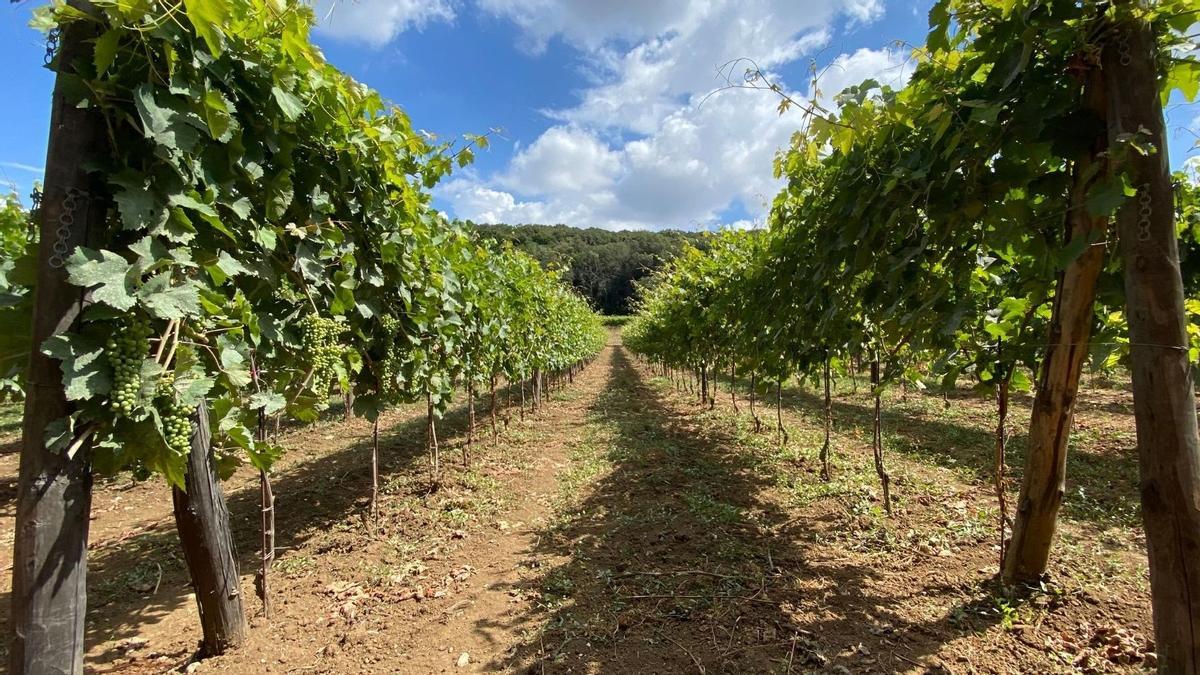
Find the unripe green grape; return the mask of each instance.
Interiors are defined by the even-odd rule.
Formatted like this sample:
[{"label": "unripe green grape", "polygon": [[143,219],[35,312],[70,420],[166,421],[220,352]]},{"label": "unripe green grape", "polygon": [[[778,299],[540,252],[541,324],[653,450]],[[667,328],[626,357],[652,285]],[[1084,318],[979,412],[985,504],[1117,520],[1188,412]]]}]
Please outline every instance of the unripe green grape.
[{"label": "unripe green grape", "polygon": [[345,351],[344,347],[337,342],[343,329],[336,320],[309,314],[300,321],[302,352],[311,358],[311,374],[308,387],[319,395],[328,392],[336,372],[336,368]]},{"label": "unripe green grape", "polygon": [[135,397],[141,385],[140,365],[149,351],[149,339],[152,333],[148,320],[138,317],[126,320],[123,326],[118,326],[116,335],[105,341],[105,355],[113,370],[112,387],[112,407],[117,414],[126,415],[133,413]]}]

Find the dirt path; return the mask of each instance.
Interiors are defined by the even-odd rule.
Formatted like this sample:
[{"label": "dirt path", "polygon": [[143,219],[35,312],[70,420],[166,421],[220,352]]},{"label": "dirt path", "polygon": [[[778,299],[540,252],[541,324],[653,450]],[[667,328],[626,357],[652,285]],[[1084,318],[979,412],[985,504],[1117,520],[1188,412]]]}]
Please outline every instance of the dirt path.
[{"label": "dirt path", "polygon": [[[169,513],[169,497],[162,485],[112,483],[98,491],[89,582],[88,668],[97,672],[368,673],[515,672],[527,673],[1060,672],[1136,670],[1142,663],[1150,621],[1136,543],[1110,541],[1090,523],[1067,523],[1050,585],[1020,599],[1005,598],[994,585],[994,506],[984,472],[955,470],[942,451],[889,455],[897,494],[897,517],[883,517],[854,398],[840,395],[834,482],[821,483],[815,470],[820,424],[803,392],[784,397],[792,444],[781,448],[771,433],[754,433],[745,409],[735,415],[724,388],[720,404],[710,412],[614,344],[523,423],[513,408],[496,444],[485,431],[467,469],[459,456],[466,414],[460,407],[441,424],[443,466],[438,490],[432,490],[419,410],[401,408],[387,417],[383,442],[380,522],[367,521],[369,427],[361,421],[324,423],[286,437],[289,453],[276,478],[280,556],[272,574],[276,612],[264,618],[252,582],[257,553],[257,491],[249,472],[232,480],[230,503],[252,629],[247,646],[228,656],[190,664],[199,628]],[[948,413],[901,432],[910,445],[945,437],[961,459],[978,441]],[[11,514],[0,533],[11,540]]]},{"label": "dirt path", "polygon": [[[263,618],[252,580],[257,566],[257,490],[251,473],[231,480],[229,499],[252,629],[248,644],[235,654],[193,665],[193,670],[231,672],[434,672],[478,669],[503,657],[514,640],[504,627],[510,617],[530,613],[538,598],[511,592],[540,567],[531,554],[556,500],[558,475],[567,471],[572,440],[581,438],[586,413],[610,381],[612,350],[608,349],[537,413],[522,421],[514,407],[501,412],[499,443],[490,442],[485,402],[479,402],[480,438],[469,470],[461,465],[465,409],[458,409],[441,423],[442,469],[439,489],[431,492],[429,462],[423,451],[423,418],[413,409],[398,409],[385,420],[381,451],[382,498],[380,522],[367,522],[369,426],[360,421],[326,423],[284,438],[290,452],[275,477],[280,554],[273,571],[274,615]],[[198,623],[170,518],[169,495],[162,485],[116,483],[99,489],[93,531],[99,533],[91,556],[88,670],[95,672],[155,672],[186,667],[197,640]]]}]

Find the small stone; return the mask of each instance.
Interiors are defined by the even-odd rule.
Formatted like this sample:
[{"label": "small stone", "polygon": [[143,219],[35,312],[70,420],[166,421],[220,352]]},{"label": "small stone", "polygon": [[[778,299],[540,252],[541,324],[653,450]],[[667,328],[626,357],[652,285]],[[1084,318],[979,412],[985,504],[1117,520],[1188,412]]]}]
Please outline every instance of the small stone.
[{"label": "small stone", "polygon": [[459,656],[456,663],[456,667],[462,668],[466,667],[470,662],[470,657],[468,652],[462,652]]}]

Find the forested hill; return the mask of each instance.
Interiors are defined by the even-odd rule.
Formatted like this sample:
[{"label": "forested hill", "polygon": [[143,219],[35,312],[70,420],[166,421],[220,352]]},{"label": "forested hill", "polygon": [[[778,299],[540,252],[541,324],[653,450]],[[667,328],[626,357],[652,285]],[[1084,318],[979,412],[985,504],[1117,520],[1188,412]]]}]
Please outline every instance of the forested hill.
[{"label": "forested hill", "polygon": [[702,242],[702,234],[675,230],[653,231],[612,231],[595,228],[577,228],[564,225],[499,225],[474,225],[483,236],[503,241],[511,241],[514,246],[530,254],[544,264],[557,264],[570,270],[571,283],[590,300],[596,309],[606,314],[628,314],[634,293],[634,282],[646,276],[667,260],[677,255],[686,240],[698,245]]}]

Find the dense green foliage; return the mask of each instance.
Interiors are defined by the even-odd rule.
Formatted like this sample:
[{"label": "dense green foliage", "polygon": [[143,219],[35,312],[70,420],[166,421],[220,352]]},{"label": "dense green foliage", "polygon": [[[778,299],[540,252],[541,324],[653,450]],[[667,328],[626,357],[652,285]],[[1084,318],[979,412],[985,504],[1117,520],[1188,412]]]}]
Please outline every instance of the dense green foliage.
[{"label": "dense green foliage", "polygon": [[21,375],[28,355],[28,339],[32,298],[28,291],[32,283],[31,267],[28,263],[18,267],[17,262],[23,259],[26,251],[36,240],[35,231],[31,228],[29,214],[22,206],[16,193],[0,198],[0,323],[5,329],[0,332],[0,401],[20,397],[22,389]]},{"label": "dense green foliage", "polygon": [[[951,383],[964,372],[986,386],[1012,374],[1023,388],[1041,356],[1059,272],[1091,245],[1104,246],[1103,233],[1072,238],[1069,220],[1076,200],[1095,218],[1110,214],[1134,193],[1120,170],[1123,155],[1145,151],[1143,140],[1133,135],[1111,151],[1109,172],[1090,169],[1084,196],[1072,192],[1072,177],[1097,125],[1084,106],[1084,76],[1063,77],[1095,66],[1104,23],[1116,19],[1112,5],[1065,1],[1026,3],[996,0],[944,0],[933,7],[928,45],[913,52],[920,64],[908,85],[898,92],[870,80],[839,94],[837,116],[813,117],[777,161],[777,171],[788,183],[773,204],[770,235],[764,242],[725,233],[705,253],[687,251],[648,285],[639,319],[628,330],[633,346],[674,366],[729,363],[779,376],[814,374],[828,356],[884,361],[885,380],[916,379],[915,364]],[[1162,96],[1178,90],[1193,98],[1200,64],[1184,49],[1197,7],[1194,0],[1159,3],[1149,17],[1161,36]],[[1100,333],[1094,363],[1103,367],[1119,363],[1125,352],[1119,336],[1124,291],[1115,255],[1102,278],[1096,321]],[[1185,271],[1195,264],[1186,244],[1195,241],[1195,185],[1180,181]]]},{"label": "dense green foliage", "polygon": [[702,234],[672,230],[654,231],[611,231],[594,228],[576,228],[563,225],[476,225],[483,237],[511,243],[546,265],[567,270],[570,283],[589,300],[593,307],[607,315],[630,314],[636,283],[679,254],[685,243],[703,246]]},{"label": "dense green foliage", "polygon": [[450,223],[430,207],[428,189],[487,139],[469,136],[466,147],[432,146],[402,111],[330,66],[307,40],[313,12],[303,3],[268,0],[188,0],[181,4],[99,0],[93,17],[61,4],[42,10],[37,21],[46,28],[72,21],[96,22],[99,36],[74,67],[69,96],[92,107],[105,120],[110,151],[98,167],[113,198],[100,248],[78,248],[66,262],[71,282],[89,292],[92,301],[75,330],[49,339],[40,349],[62,362],[64,389],[76,412],[47,429],[50,447],[71,447],[91,438],[96,468],[106,472],[128,467],[148,468],[181,485],[187,451],[180,414],[208,401],[219,459],[227,468],[245,459],[266,470],[280,451],[255,430],[265,415],[283,414],[310,421],[327,402],[333,386],[356,393],[355,410],[371,418],[396,401],[427,400],[440,415],[464,382],[567,367],[599,350],[604,334],[585,302],[529,257],[501,246],[480,242],[469,228]]}]

